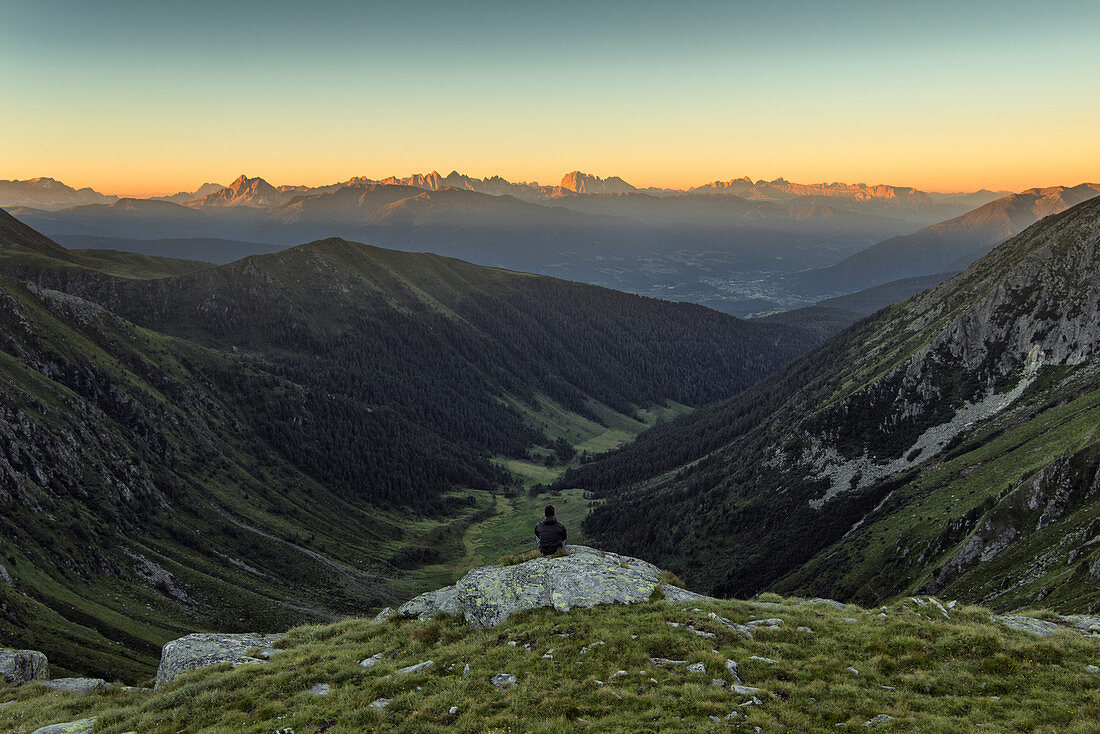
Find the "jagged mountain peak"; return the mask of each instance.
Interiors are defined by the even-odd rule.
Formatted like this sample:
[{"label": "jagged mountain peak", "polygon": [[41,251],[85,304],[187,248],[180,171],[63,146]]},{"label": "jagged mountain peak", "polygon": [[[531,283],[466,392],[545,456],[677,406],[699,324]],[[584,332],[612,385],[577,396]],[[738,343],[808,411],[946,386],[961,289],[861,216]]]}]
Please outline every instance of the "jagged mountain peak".
[{"label": "jagged mountain peak", "polygon": [[580,194],[620,194],[638,190],[618,176],[614,176],[604,179],[594,175],[575,170],[564,175],[559,186],[563,189]]},{"label": "jagged mountain peak", "polygon": [[249,178],[246,174],[242,174],[227,187],[206,196],[185,202],[186,206],[195,208],[216,207],[268,207],[277,205],[289,199],[289,194],[281,192],[262,178]]}]

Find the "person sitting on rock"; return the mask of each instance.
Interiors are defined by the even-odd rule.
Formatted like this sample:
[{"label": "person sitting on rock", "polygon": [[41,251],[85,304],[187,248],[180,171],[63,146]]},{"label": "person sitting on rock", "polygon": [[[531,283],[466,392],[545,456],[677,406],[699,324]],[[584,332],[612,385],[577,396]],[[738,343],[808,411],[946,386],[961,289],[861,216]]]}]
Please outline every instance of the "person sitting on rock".
[{"label": "person sitting on rock", "polygon": [[554,505],[547,505],[544,512],[546,516],[535,525],[535,534],[539,551],[545,556],[552,555],[560,549],[564,549],[567,533],[565,526],[557,520]]}]

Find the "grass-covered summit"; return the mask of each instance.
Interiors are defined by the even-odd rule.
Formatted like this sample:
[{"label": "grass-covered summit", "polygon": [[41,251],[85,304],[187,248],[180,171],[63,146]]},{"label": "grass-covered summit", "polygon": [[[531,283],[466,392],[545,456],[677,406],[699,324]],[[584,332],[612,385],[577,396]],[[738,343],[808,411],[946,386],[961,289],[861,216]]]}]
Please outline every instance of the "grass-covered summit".
[{"label": "grass-covered summit", "polygon": [[717,600],[687,604],[662,600],[560,612],[548,609],[519,613],[495,629],[474,629],[458,618],[353,620],[291,629],[268,664],[207,668],[182,675],[156,693],[119,689],[80,696],[49,691],[38,684],[0,691],[0,726],[3,731],[30,732],[43,725],[95,716],[97,734],[179,732],[339,734],[373,731],[426,732],[689,732],[833,732],[843,728],[889,732],[1029,732],[1055,734],[1095,732],[1100,708],[1095,692],[1100,676],[1100,644],[1066,627],[1045,638],[1007,628],[983,608],[911,599],[875,609],[769,595],[755,601]]}]

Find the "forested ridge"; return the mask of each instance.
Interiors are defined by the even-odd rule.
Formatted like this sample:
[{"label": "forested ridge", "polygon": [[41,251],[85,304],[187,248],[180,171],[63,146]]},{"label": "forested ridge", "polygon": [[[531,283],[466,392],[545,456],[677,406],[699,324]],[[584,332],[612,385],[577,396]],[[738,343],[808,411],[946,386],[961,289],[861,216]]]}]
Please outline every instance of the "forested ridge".
[{"label": "forested ridge", "polygon": [[545,396],[571,411],[591,418],[590,400],[628,415],[638,408],[669,400],[695,407],[738,393],[808,347],[813,338],[797,329],[749,324],[692,304],[676,304],[549,278],[480,267],[435,255],[400,253],[337,240],[328,240],[190,275],[152,281],[111,281],[85,293],[137,324],[237,355],[238,362],[297,386],[274,401],[270,388],[244,380],[230,389],[241,411],[254,417],[261,433],[298,467],[325,482],[339,482],[342,492],[367,499],[432,509],[434,494],[451,485],[486,487],[506,480],[486,461],[491,455],[524,456],[530,446],[551,444],[505,396],[535,409],[537,396]]}]

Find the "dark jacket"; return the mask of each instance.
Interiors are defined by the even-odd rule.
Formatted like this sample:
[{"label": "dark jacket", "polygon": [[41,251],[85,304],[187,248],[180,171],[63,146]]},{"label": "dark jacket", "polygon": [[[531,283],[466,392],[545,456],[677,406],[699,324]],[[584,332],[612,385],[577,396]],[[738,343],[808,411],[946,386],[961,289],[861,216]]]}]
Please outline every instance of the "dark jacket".
[{"label": "dark jacket", "polygon": [[565,545],[567,534],[565,526],[554,517],[546,517],[535,525],[535,535],[538,541],[538,548],[545,555],[550,555]]}]

